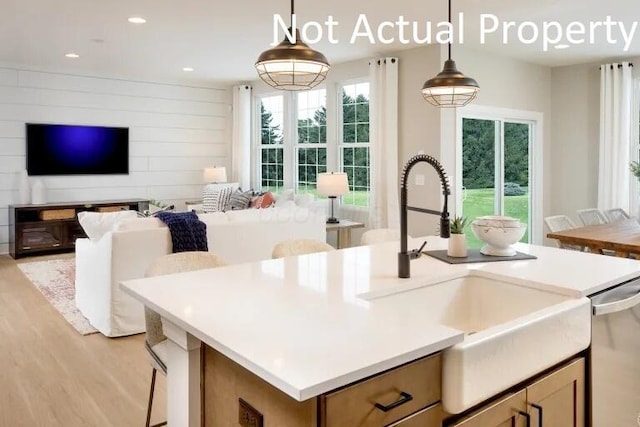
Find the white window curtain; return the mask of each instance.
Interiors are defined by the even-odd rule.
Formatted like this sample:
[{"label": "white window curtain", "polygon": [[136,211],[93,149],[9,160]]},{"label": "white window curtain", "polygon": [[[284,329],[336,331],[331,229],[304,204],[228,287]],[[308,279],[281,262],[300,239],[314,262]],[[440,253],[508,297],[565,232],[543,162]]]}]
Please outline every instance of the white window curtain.
[{"label": "white window curtain", "polygon": [[370,77],[370,180],[371,186],[369,220],[368,228],[399,228],[398,165],[398,59],[391,57],[374,59],[369,62]]},{"label": "white window curtain", "polygon": [[[637,213],[637,208],[632,207],[631,185],[633,176],[629,173],[629,165],[631,158],[631,150],[636,148],[636,144],[632,142],[633,128],[632,117],[634,112],[633,103],[634,98],[633,91],[632,65],[627,62],[619,64],[602,64],[601,69],[600,102],[600,127],[598,209],[622,208],[634,215]],[[633,197],[635,206],[637,197],[636,193]]]},{"label": "white window curtain", "polygon": [[[640,161],[640,129],[638,125],[640,122],[640,79],[634,79],[633,86],[633,93],[632,102],[633,106],[631,122],[631,128],[630,161]],[[629,212],[632,216],[636,216],[640,215],[640,184],[637,179],[631,174],[630,189],[629,187],[630,201]]]},{"label": "white window curtain", "polygon": [[245,85],[233,86],[233,117],[232,140],[232,170],[233,182],[238,182],[243,190],[250,189],[251,169],[251,96],[252,90],[251,86]]}]

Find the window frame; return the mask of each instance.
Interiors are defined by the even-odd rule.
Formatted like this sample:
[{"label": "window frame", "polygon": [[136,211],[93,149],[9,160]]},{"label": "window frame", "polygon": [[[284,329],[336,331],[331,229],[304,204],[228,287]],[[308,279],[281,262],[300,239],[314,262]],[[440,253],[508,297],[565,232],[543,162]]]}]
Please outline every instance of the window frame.
[{"label": "window frame", "polygon": [[[253,187],[262,189],[262,168],[263,164],[262,159],[262,154],[265,149],[282,148],[283,152],[282,159],[282,167],[283,171],[282,178],[282,189],[287,188],[287,169],[286,165],[287,155],[287,151],[286,142],[289,131],[287,128],[287,120],[288,108],[286,94],[279,92],[266,92],[254,97],[254,141],[253,151],[255,155],[255,163],[253,168],[252,177]],[[282,109],[282,114],[283,120],[281,132],[282,132],[282,144],[272,144],[276,146],[274,147],[270,144],[262,144],[262,116],[261,105],[264,98],[278,97],[282,97],[283,102]],[[281,190],[279,189],[272,192],[278,194]]]},{"label": "window frame", "polygon": [[[252,151],[253,155],[251,181],[255,189],[262,189],[262,153],[263,147],[261,137],[261,113],[260,106],[262,99],[274,96],[283,96],[283,127],[282,131],[283,139],[283,189],[293,189],[297,194],[300,183],[299,176],[298,148],[326,148],[326,171],[343,171],[343,146],[352,147],[365,147],[370,150],[370,142],[364,143],[343,143],[343,120],[342,91],[345,86],[361,83],[371,83],[368,76],[354,78],[342,80],[333,84],[322,84],[310,90],[324,89],[326,94],[327,119],[326,124],[326,143],[298,143],[298,101],[297,92],[287,92],[270,90],[266,91],[254,91],[253,98],[253,109],[254,113],[252,139]],[[369,210],[369,206],[355,205],[341,202],[353,209]],[[373,184],[370,171],[371,166],[369,163],[369,193]],[[369,130],[371,125],[371,117],[369,117]]]},{"label": "window frame", "polygon": [[543,172],[543,151],[544,119],[543,114],[535,111],[510,109],[477,105],[467,105],[463,110],[456,111],[455,147],[441,145],[442,152],[448,163],[455,165],[453,173],[456,197],[452,201],[451,212],[460,213],[463,205],[462,177],[462,122],[464,118],[487,120],[496,120],[504,122],[522,122],[531,124],[529,152],[529,174],[530,210],[529,219],[531,226],[529,232],[530,244],[543,244],[543,205],[544,195]]},{"label": "window frame", "polygon": [[[341,172],[345,172],[343,150],[345,148],[367,148],[369,153],[369,183],[367,203],[365,206],[359,205],[352,203],[345,203],[345,201],[352,193],[351,187],[355,187],[355,183],[350,183],[350,193],[342,197],[341,203],[349,206],[355,209],[368,209],[370,206],[370,194],[372,190],[371,169],[371,148],[370,137],[368,142],[364,143],[355,141],[353,142],[344,142],[344,124],[342,94],[344,87],[354,85],[365,83],[369,83],[369,90],[371,87],[371,83],[369,77],[363,77],[341,81],[337,86],[337,126],[336,124],[337,132],[336,146],[337,148],[337,166]],[[369,137],[371,128],[371,116],[369,111]],[[370,96],[369,98],[369,108],[370,106]]]},{"label": "window frame", "polygon": [[[305,149],[312,148],[325,150],[325,155],[326,163],[324,172],[330,170],[332,163],[329,158],[329,138],[328,131],[329,127],[328,118],[325,124],[325,142],[314,143],[310,142],[300,143],[299,140],[298,126],[299,116],[298,95],[301,93],[308,93],[314,91],[324,90],[325,94],[325,108],[328,112],[329,108],[328,97],[328,89],[322,85],[308,91],[301,92],[299,91],[292,94],[292,101],[294,106],[291,118],[295,131],[293,135],[293,159],[294,163],[293,170],[293,187],[297,195],[301,186],[299,172],[300,168],[299,157],[299,149]],[[305,193],[308,193],[307,188],[310,181],[304,181]],[[316,173],[322,173],[318,170],[323,168],[316,164]],[[313,194],[318,197],[317,191]],[[317,178],[316,180],[316,190],[317,188]],[[306,162],[304,165],[309,166]]]}]

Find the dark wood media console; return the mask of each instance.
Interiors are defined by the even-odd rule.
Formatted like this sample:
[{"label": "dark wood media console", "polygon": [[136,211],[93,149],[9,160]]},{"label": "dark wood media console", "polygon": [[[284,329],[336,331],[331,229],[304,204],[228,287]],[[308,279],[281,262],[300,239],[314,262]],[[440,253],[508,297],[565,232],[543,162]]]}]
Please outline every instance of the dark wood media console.
[{"label": "dark wood media console", "polygon": [[75,247],[75,240],[86,236],[78,221],[77,214],[84,211],[101,212],[117,211],[123,209],[136,210],[141,212],[149,209],[149,200],[141,199],[130,199],[126,200],[116,200],[81,202],[65,203],[54,203],[35,205],[30,204],[20,205],[9,205],[9,212],[10,254],[14,259],[31,255],[73,251]]}]

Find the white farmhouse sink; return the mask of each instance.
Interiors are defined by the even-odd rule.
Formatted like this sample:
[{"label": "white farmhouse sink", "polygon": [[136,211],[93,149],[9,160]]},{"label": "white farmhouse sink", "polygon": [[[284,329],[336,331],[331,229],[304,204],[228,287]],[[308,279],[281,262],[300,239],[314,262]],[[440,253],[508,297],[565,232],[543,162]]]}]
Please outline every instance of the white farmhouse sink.
[{"label": "white farmhouse sink", "polygon": [[590,302],[588,298],[574,298],[535,289],[509,282],[472,271],[465,276],[438,282],[407,292],[413,298],[420,298],[435,322],[465,332],[464,341],[443,351],[443,375],[442,400],[445,410],[455,415],[505,390],[587,348],[590,342],[591,324]]}]

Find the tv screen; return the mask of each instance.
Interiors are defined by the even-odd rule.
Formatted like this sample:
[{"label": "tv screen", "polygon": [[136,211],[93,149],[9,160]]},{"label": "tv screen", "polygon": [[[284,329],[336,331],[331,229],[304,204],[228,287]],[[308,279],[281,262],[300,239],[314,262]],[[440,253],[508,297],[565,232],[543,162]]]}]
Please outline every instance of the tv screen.
[{"label": "tv screen", "polygon": [[26,138],[27,148],[26,153],[28,175],[74,175],[97,174],[128,174],[129,159],[128,150],[128,128],[47,124],[38,124],[26,123]]}]

